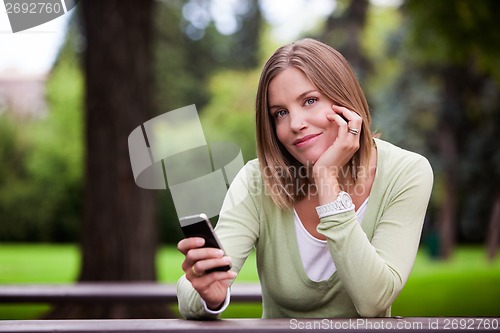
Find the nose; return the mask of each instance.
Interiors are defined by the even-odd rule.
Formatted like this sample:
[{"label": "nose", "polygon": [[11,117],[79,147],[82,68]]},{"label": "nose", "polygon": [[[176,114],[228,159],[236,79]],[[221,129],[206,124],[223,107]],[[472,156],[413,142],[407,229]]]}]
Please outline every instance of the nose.
[{"label": "nose", "polygon": [[293,132],[298,132],[306,128],[307,128],[307,123],[305,118],[303,112],[298,111],[292,112],[294,111],[290,111],[290,127]]}]

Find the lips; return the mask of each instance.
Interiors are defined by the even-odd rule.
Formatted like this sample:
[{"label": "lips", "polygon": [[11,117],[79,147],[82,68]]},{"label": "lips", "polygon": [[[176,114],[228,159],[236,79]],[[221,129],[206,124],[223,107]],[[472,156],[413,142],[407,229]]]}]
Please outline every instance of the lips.
[{"label": "lips", "polygon": [[301,138],[297,139],[293,142],[293,145],[299,147],[304,145],[310,142],[319,136],[322,133],[319,133],[315,134],[307,135]]}]

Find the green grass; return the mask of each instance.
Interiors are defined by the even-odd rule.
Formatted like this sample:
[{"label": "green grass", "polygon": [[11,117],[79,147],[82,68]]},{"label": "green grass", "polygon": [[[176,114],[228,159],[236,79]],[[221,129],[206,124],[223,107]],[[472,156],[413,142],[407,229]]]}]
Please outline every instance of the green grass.
[{"label": "green grass", "polygon": [[30,244],[0,244],[0,284],[23,283],[57,283],[70,282],[76,280],[80,263],[79,256],[79,252],[76,246],[72,245]]},{"label": "green grass", "polygon": [[485,249],[480,247],[463,247],[458,249],[450,260],[445,262],[432,260],[424,251],[420,251],[411,275],[404,289],[394,303],[392,309],[393,315],[410,316],[500,316],[500,254],[494,262],[487,262]]},{"label": "green grass", "polygon": [[[404,289],[393,305],[393,315],[410,316],[500,316],[500,256],[492,263],[487,262],[484,249],[477,247],[460,247],[449,261],[445,262],[431,260],[424,251],[420,251],[413,271]],[[0,284],[29,283],[70,283],[77,279],[79,267],[79,251],[75,245],[29,244],[0,244]],[[162,247],[158,254],[157,261],[159,281],[166,283],[174,283],[183,273],[181,268],[182,256],[174,247]],[[0,319],[34,319],[50,308],[46,304],[0,304]],[[226,311],[223,317],[260,317],[261,309],[260,304],[238,304],[234,303]],[[253,254],[247,261],[236,282],[258,282],[255,266],[255,257]]]}]

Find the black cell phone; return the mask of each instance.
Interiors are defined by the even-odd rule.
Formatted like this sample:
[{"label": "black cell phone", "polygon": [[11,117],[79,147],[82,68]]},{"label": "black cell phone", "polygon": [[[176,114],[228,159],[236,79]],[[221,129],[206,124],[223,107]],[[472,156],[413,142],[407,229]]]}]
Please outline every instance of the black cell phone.
[{"label": "black cell phone", "polygon": [[[179,219],[181,228],[186,238],[193,237],[200,237],[205,239],[204,248],[217,248],[223,250],[222,246],[219,241],[207,216],[208,215],[201,213],[203,214],[192,215],[183,217]],[[216,271],[228,271],[231,267],[229,264],[224,266],[216,267],[208,270],[204,273],[210,273]]]}]

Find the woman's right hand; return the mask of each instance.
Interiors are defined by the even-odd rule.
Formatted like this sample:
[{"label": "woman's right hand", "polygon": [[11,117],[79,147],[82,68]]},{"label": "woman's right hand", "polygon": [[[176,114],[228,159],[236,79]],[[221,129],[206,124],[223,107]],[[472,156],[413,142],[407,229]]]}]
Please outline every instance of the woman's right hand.
[{"label": "woman's right hand", "polygon": [[205,271],[213,268],[230,264],[231,259],[225,255],[221,249],[211,248],[203,248],[205,240],[199,237],[181,239],[178,244],[178,250],[185,255],[185,259],[182,265],[182,269],[186,274],[186,278],[190,281],[194,288],[200,295],[206,303],[208,308],[212,310],[217,310],[225,301],[227,294],[227,290],[230,284],[230,280],[234,279],[237,274],[232,271],[222,272],[216,271],[206,274]]}]

